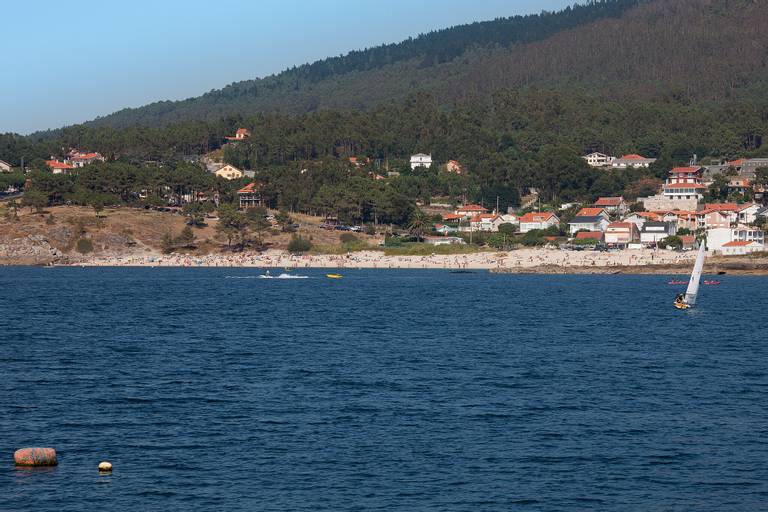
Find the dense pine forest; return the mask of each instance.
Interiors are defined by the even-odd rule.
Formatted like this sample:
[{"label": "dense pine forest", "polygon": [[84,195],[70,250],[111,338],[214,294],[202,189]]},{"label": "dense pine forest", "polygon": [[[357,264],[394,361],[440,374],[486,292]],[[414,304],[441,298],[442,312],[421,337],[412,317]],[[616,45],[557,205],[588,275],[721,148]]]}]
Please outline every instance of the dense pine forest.
[{"label": "dense pine forest", "polygon": [[469,99],[486,98],[501,89],[537,87],[555,89],[578,88],[616,99],[630,96],[665,101],[723,101],[735,98],[760,96],[768,78],[765,56],[768,45],[768,12],[761,1],[745,0],[606,0],[591,2],[556,13],[507,18],[445,29],[399,43],[355,52],[290,69],[277,75],[237,83],[185,101],[165,101],[134,109],[127,109],[93,121],[92,125],[120,128],[138,124],[153,127],[190,120],[209,121],[232,115],[247,115],[272,111],[304,113],[327,109],[364,110],[393,102],[401,102],[417,91],[430,91],[444,109]]}]

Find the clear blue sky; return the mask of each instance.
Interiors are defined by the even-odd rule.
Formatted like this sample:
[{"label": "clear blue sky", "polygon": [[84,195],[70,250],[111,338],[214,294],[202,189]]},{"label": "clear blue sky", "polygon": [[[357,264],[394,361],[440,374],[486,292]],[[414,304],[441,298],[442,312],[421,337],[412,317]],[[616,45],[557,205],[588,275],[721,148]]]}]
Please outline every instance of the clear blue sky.
[{"label": "clear blue sky", "polygon": [[144,105],[152,101],[192,97],[236,81],[265,76],[299,64],[369,46],[393,42],[431,30],[478,20],[564,8],[570,0],[228,0],[221,2],[206,0],[2,0],[0,38],[0,131],[24,133],[81,122],[124,108]]}]

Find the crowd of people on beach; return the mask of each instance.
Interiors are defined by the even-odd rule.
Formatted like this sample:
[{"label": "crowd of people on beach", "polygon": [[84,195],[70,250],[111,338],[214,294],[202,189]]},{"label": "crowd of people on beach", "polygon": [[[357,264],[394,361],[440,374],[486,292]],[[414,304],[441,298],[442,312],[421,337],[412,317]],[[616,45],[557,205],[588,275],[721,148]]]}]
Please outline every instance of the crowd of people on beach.
[{"label": "crowd of people on beach", "polygon": [[463,269],[534,269],[544,267],[628,267],[683,264],[692,261],[695,254],[668,250],[650,249],[617,252],[573,251],[546,249],[521,249],[507,252],[485,252],[445,255],[435,254],[424,256],[389,256],[377,251],[352,252],[341,255],[319,254],[291,254],[285,251],[271,250],[264,252],[247,252],[224,254],[195,255],[177,254],[144,254],[88,258],[76,264],[87,266],[147,266],[170,267],[228,267],[299,268],[423,268]]}]

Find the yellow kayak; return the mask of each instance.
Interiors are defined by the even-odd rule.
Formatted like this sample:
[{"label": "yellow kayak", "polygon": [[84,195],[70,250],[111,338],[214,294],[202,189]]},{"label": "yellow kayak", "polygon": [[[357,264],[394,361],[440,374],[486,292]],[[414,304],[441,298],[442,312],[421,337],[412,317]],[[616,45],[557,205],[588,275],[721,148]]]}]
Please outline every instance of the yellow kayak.
[{"label": "yellow kayak", "polygon": [[326,277],[332,279],[341,279],[343,276],[340,274],[326,274]]}]

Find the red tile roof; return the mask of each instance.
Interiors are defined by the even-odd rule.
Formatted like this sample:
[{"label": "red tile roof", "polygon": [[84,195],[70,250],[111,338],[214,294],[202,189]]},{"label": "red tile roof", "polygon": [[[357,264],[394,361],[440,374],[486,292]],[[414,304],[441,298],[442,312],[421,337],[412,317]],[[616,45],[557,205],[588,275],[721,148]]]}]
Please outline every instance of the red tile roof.
[{"label": "red tile roof", "polygon": [[688,167],[676,167],[671,170],[670,173],[679,174],[698,173],[701,169],[701,167],[697,166],[690,166]]},{"label": "red tile roof", "polygon": [[236,134],[250,134],[249,130],[248,130],[245,128],[239,128],[236,132]]},{"label": "red tile roof", "polygon": [[521,223],[525,223],[542,222],[547,221],[554,217],[554,214],[551,212],[531,212],[524,215],[519,219]]},{"label": "red tile roof", "polygon": [[249,183],[243,188],[239,190],[238,189],[238,194],[247,194],[251,193],[258,192],[261,187],[262,186],[255,184],[257,183]]},{"label": "red tile roof", "polygon": [[634,225],[635,227],[635,224],[628,222],[613,222],[613,223],[608,224],[607,229],[615,228],[630,229],[630,231]]},{"label": "red tile roof", "polygon": [[497,217],[495,214],[478,214],[480,215],[476,215],[471,218],[471,222],[480,222],[484,220],[493,219]]},{"label": "red tile roof", "polygon": [[443,221],[459,220],[464,218],[464,216],[459,214],[444,214],[442,217]]},{"label": "red tile roof", "polygon": [[730,211],[731,210],[713,209],[704,209],[697,212],[697,215],[707,215],[713,213],[717,213],[724,217],[727,217]]},{"label": "red tile roof", "polygon": [[487,209],[480,205],[474,204],[471,204],[462,206],[456,208],[457,211],[466,211],[470,212],[472,211],[485,212],[489,211]]},{"label": "red tile roof", "polygon": [[624,201],[623,197],[601,197],[595,202],[595,206],[618,206]]},{"label": "red tile roof", "polygon": [[644,157],[638,154],[628,154],[621,157],[619,158],[622,159],[636,160],[639,159],[646,159],[646,157]]},{"label": "red tile roof", "polygon": [[587,239],[602,240],[603,234],[603,233],[598,231],[596,232],[577,232],[576,235],[576,239]]},{"label": "red tile roof", "polygon": [[742,247],[750,245],[754,241],[733,241],[723,244],[723,247]]},{"label": "red tile roof", "polygon": [[739,211],[741,206],[736,203],[706,203],[704,209],[707,210],[732,211]]},{"label": "red tile roof", "polygon": [[680,237],[682,241],[685,245],[692,245],[695,241],[695,236],[693,235],[680,235]]},{"label": "red tile roof", "polygon": [[102,156],[98,153],[92,152],[94,153],[79,153],[71,157],[73,161],[74,160],[80,160],[93,159]]},{"label": "red tile roof", "polygon": [[726,162],[725,166],[738,166],[744,163],[745,160],[743,159],[737,159],[735,160]]},{"label": "red tile roof", "polygon": [[46,165],[53,169],[75,169],[72,165],[54,160],[46,160]]},{"label": "red tile roof", "polygon": [[603,208],[592,208],[586,207],[588,208],[583,208],[574,216],[579,217],[585,216],[588,217],[600,216],[604,212]]}]

